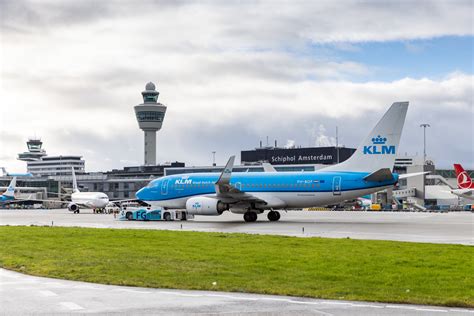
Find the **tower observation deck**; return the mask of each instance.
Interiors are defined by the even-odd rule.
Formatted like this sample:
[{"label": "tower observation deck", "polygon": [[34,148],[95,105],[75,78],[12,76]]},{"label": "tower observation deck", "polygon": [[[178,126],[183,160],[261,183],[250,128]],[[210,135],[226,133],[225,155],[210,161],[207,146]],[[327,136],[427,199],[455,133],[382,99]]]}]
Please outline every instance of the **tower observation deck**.
[{"label": "tower observation deck", "polygon": [[31,138],[27,141],[27,145],[28,151],[21,153],[18,154],[18,160],[27,161],[36,161],[47,155],[45,150],[41,148],[43,143],[42,143],[41,139],[37,138]]},{"label": "tower observation deck", "polygon": [[134,107],[136,118],[140,129],[144,130],[144,165],[156,165],[156,132],[161,129],[167,107],[162,104],[157,102],[159,94],[152,82],[146,83],[145,91],[142,92],[143,99],[143,103]]}]

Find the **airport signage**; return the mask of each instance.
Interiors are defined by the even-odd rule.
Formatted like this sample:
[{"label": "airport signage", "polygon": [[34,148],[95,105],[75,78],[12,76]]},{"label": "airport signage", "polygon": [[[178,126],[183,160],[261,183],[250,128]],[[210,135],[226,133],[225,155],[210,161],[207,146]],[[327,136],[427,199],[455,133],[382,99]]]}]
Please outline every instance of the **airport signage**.
[{"label": "airport signage", "polygon": [[[333,147],[310,147],[308,148],[258,148],[254,150],[244,151],[241,152],[241,159],[242,163],[262,162],[265,161],[275,165],[296,164],[332,164],[337,163],[337,148]],[[339,163],[349,158],[356,149],[341,147],[339,150]]]},{"label": "airport signage", "polygon": [[332,155],[327,155],[321,154],[319,155],[296,155],[290,156],[286,155],[282,156],[271,156],[269,162],[272,164],[277,164],[296,163],[300,164],[311,163],[321,163],[334,160]]}]

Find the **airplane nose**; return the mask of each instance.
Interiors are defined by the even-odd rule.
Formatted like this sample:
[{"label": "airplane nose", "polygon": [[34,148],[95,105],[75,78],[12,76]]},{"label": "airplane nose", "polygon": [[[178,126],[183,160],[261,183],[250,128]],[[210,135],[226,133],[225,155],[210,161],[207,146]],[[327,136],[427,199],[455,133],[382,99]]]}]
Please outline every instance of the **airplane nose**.
[{"label": "airplane nose", "polygon": [[145,195],[146,195],[146,188],[141,188],[141,189],[137,191],[135,195],[138,200],[143,200]]}]

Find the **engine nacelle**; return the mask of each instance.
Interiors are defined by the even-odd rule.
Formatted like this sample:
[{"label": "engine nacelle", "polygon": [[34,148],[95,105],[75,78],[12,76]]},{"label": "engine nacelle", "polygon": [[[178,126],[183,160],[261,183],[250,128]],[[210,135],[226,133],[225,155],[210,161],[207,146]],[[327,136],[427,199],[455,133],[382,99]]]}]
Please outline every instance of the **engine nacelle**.
[{"label": "engine nacelle", "polygon": [[224,211],[229,209],[229,205],[222,202],[214,198],[206,197],[194,197],[196,198],[191,198],[187,200],[186,205],[186,209],[188,214],[197,215],[221,215]]},{"label": "engine nacelle", "polygon": [[79,210],[79,206],[76,204],[72,202],[70,203],[69,203],[67,207],[69,211],[74,212],[78,211]]}]

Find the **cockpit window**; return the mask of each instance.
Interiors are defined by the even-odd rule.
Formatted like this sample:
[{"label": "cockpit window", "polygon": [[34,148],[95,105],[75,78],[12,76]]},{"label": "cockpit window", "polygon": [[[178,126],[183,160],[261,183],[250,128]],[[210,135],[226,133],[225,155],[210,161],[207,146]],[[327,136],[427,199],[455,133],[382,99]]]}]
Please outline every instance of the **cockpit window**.
[{"label": "cockpit window", "polygon": [[151,188],[155,186],[155,181],[150,181],[146,187],[149,188]]}]

